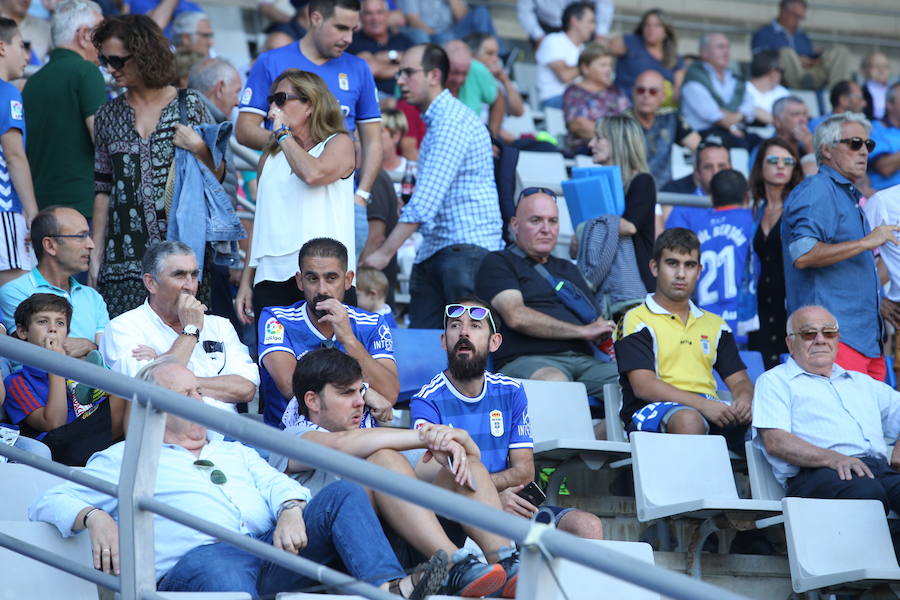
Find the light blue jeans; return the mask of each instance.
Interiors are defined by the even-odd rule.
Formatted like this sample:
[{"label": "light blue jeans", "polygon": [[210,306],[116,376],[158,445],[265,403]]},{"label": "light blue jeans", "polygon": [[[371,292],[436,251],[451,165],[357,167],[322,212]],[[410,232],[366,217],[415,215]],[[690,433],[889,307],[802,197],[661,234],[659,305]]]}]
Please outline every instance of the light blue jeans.
[{"label": "light blue jeans", "polygon": [[356,204],[354,204],[355,232],[355,250],[357,258],[361,254],[365,246],[367,240],[369,227],[367,216],[367,207]]}]

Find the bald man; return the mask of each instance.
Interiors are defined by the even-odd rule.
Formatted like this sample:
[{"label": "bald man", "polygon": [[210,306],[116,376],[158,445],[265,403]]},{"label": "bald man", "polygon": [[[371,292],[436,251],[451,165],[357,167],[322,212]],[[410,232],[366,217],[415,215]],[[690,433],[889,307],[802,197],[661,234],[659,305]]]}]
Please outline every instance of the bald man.
[{"label": "bald man", "polygon": [[488,118],[488,126],[492,135],[496,136],[499,132],[505,110],[505,100],[487,66],[477,60],[473,59],[472,53],[468,45],[459,40],[452,40],[445,43],[444,47],[450,61],[450,70],[446,84],[451,93],[478,115],[482,115],[484,105],[488,105],[489,109]]}]

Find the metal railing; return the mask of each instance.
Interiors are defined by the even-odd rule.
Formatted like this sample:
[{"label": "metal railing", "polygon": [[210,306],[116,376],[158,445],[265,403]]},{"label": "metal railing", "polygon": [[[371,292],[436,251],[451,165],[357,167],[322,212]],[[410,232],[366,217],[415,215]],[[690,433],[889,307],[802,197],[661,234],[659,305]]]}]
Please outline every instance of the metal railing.
[{"label": "metal railing", "polygon": [[[424,507],[444,516],[523,543],[527,542],[522,551],[531,561],[538,552],[577,563],[678,600],[743,600],[742,596],[664,568],[653,566],[563,532],[541,526],[435,486],[408,477],[335,450],[302,439],[259,422],[188,399],[172,391],[9,337],[0,335],[0,356],[85,383],[133,401],[118,486],[5,445],[0,445],[0,454],[31,466],[74,481],[118,498],[121,576],[115,577],[91,570],[70,560],[6,535],[0,535],[0,545],[121,593],[122,600],[160,599],[155,587],[153,530],[152,521],[155,514],[216,537],[259,556],[346,592],[379,600],[397,598],[369,584],[254,539],[236,533],[162,503],[153,498],[166,412],[228,435]],[[518,599],[536,600],[536,590],[521,576]]]}]

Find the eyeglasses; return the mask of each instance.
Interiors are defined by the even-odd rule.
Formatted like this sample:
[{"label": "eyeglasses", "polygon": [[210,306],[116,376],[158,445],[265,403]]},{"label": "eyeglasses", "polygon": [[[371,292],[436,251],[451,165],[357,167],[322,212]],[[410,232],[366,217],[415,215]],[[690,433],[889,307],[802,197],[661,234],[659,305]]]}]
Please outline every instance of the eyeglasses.
[{"label": "eyeglasses", "polygon": [[634,88],[635,94],[640,95],[647,94],[651,96],[655,96],[661,93],[661,90],[658,88],[647,88],[638,86]]},{"label": "eyeglasses", "polygon": [[46,237],[59,238],[71,238],[78,239],[83,241],[90,237],[88,232],[84,232],[76,234],[51,234]]},{"label": "eyeglasses", "polygon": [[277,107],[281,108],[290,100],[297,100],[305,103],[309,100],[302,96],[291,94],[284,92],[277,92],[267,97],[267,104],[271,104],[274,103]]},{"label": "eyeglasses", "polygon": [[774,165],[782,164],[785,166],[792,166],[796,165],[796,160],[792,157],[788,156],[786,157],[782,157],[774,155],[769,155],[764,159],[767,164]]},{"label": "eyeglasses", "polygon": [[876,146],[876,142],[871,139],[863,139],[857,136],[850,138],[846,138],[838,140],[839,143],[847,144],[852,151],[857,151],[865,144],[867,151],[872,152]]},{"label": "eyeglasses", "polygon": [[195,35],[202,37],[206,39],[213,39],[215,34],[212,32],[197,32]]},{"label": "eyeglasses", "polygon": [[221,470],[215,468],[215,465],[211,460],[202,459],[194,461],[193,465],[202,469],[212,469],[210,472],[210,481],[216,485],[222,485],[227,482],[227,478]]},{"label": "eyeglasses", "polygon": [[30,52],[31,48],[31,42],[29,41],[23,41],[23,47],[25,50]]},{"label": "eyeglasses", "polygon": [[487,318],[493,332],[497,331],[496,327],[489,309],[481,306],[468,306],[460,304],[450,304],[445,306],[445,312],[444,327],[446,328],[448,318],[459,319],[464,313],[468,313],[471,319],[477,321],[481,321]]},{"label": "eyeglasses", "polygon": [[557,199],[557,194],[553,190],[543,187],[529,187],[524,189],[520,192],[519,199],[520,200],[523,198],[536,194],[544,194],[549,196],[555,200]]},{"label": "eyeglasses", "polygon": [[814,341],[820,332],[825,339],[836,339],[839,335],[839,329],[835,327],[825,327],[821,329],[805,329],[798,332],[789,333],[788,336],[798,336],[804,341]]},{"label": "eyeglasses", "polygon": [[105,68],[111,68],[117,71],[122,69],[125,65],[127,61],[131,59],[133,55],[123,56],[114,56],[116,55],[107,56],[100,54],[99,59],[100,65]]},{"label": "eyeglasses", "polygon": [[398,80],[402,77],[408,79],[413,75],[418,72],[424,71],[424,68],[417,68],[407,67],[399,69],[395,75],[395,80]]}]

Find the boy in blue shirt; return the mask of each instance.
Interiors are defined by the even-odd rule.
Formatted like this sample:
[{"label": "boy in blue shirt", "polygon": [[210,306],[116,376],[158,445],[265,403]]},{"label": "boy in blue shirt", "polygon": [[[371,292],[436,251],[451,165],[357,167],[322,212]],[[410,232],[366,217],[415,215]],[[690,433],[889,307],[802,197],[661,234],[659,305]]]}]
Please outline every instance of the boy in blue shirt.
[{"label": "boy in blue shirt", "polygon": [[[40,440],[50,448],[54,460],[71,466],[83,466],[92,454],[106,448],[123,436],[124,400],[114,396],[25,364],[21,370],[10,375],[4,381],[7,397],[5,408],[12,423],[19,425],[22,435]],[[64,342],[68,335],[72,307],[66,299],[55,294],[39,293],[31,296],[20,303],[15,312],[16,334],[19,338],[65,356]],[[93,361],[102,365],[102,359],[95,350],[87,359],[97,358]]]}]

